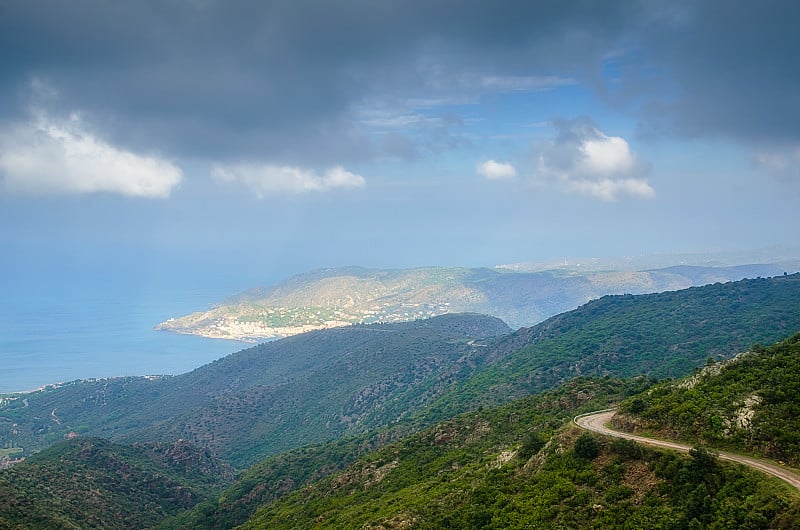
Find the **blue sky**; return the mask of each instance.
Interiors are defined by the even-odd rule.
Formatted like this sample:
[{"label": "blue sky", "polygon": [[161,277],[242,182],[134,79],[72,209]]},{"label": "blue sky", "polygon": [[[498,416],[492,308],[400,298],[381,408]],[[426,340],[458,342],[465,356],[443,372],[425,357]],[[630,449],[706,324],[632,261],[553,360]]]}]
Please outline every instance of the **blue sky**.
[{"label": "blue sky", "polygon": [[[190,0],[128,2],[0,1],[0,238],[6,281],[57,274],[67,281],[87,271],[127,268],[141,275],[177,275],[192,267],[263,281],[314,268],[352,264],[369,266],[486,265],[574,256],[613,256],[795,245],[800,218],[800,67],[799,4],[786,1],[672,1],[544,2],[427,0],[423,2],[321,1],[226,2]],[[209,271],[204,282],[223,274]]]}]

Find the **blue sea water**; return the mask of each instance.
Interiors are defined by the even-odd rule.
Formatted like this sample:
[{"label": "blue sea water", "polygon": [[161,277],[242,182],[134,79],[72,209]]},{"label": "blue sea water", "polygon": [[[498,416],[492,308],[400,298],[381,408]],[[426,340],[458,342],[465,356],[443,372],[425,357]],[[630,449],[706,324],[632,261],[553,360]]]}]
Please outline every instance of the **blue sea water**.
[{"label": "blue sea water", "polygon": [[198,282],[151,282],[138,278],[82,278],[76,281],[46,281],[27,279],[11,281],[6,277],[0,301],[0,393],[32,390],[42,385],[87,378],[135,375],[184,373],[223,356],[250,346],[245,343],[188,336],[153,330],[156,324],[169,318],[208,308],[216,302],[241,290],[241,286],[205,286]]}]

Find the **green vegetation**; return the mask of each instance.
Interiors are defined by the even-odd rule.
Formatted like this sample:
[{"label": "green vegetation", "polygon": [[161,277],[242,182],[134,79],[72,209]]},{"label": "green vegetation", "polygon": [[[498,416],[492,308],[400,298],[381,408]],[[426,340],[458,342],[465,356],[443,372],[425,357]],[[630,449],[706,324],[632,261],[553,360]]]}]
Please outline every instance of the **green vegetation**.
[{"label": "green vegetation", "polygon": [[250,467],[238,478],[235,484],[218,496],[199,504],[194,508],[164,522],[159,528],[231,528],[245,522],[259,507],[280,498],[290,492],[317,481],[326,476],[342,470],[367,453],[409,434],[408,426],[395,426],[392,428],[318,445],[305,447],[272,457]]},{"label": "green vegetation", "polygon": [[[247,469],[234,484],[219,492],[230,474],[228,469],[188,443],[125,446],[80,437],[48,449],[0,475],[0,527],[62,527],[255,528],[559,528],[796,528],[800,523],[800,493],[761,474],[718,462],[715,455],[697,446],[689,456],[649,449],[625,440],[609,439],[573,428],[572,416],[618,403],[641,428],[680,432],[670,418],[686,420],[688,416],[666,414],[663,424],[646,419],[648,413],[660,410],[687,412],[715,424],[715,403],[734,398],[754,410],[750,425],[763,425],[765,431],[750,429],[750,437],[727,436],[727,444],[792,459],[796,453],[797,413],[795,380],[800,381],[800,335],[722,364],[709,359],[707,368],[682,382],[655,383],[651,378],[576,377],[564,385],[496,407],[481,407],[427,427],[430,415],[406,416],[377,431],[362,419],[360,434],[275,455]],[[350,340],[345,360],[361,367],[374,382],[377,369],[397,370],[399,359],[425,360],[424,367],[442,362],[428,358],[432,351],[459,354],[454,365],[463,373],[501,365],[534,330],[524,330],[502,339],[467,338],[492,319],[450,316],[428,321],[391,326],[370,326],[307,335],[305,344],[330,345],[330,337],[341,333]],[[257,416],[260,400],[246,401],[264,390],[246,380],[255,374],[240,371],[243,359],[259,363],[258,348],[241,352],[225,382],[243,385],[237,396],[221,394],[226,400],[241,399],[240,409],[201,409],[207,422],[217,417],[240,430],[269,437],[257,423],[269,421],[269,415]],[[299,389],[346,386],[350,370],[339,371],[335,352],[320,348],[326,374],[308,375],[309,385],[294,384]],[[674,307],[675,299],[655,297],[643,312],[673,330],[664,307]],[[298,405],[300,396],[287,391],[262,401],[272,403],[271,413]],[[178,376],[155,381],[125,380],[134,389],[169,384],[192,388]],[[205,384],[212,392],[223,361],[212,371],[193,375],[192,384]],[[585,327],[605,318],[618,323],[620,314],[610,309],[581,324]],[[744,318],[751,318],[747,298],[735,284]],[[762,312],[773,316],[775,330],[784,324],[775,308],[762,307]],[[291,418],[287,423],[303,434],[310,423]],[[538,327],[539,340],[556,340],[547,336],[553,321]],[[696,316],[703,313],[684,296],[683,308]],[[13,412],[41,406],[28,394],[26,405]],[[780,306],[789,302],[783,295],[766,294]],[[713,297],[723,306],[729,299],[716,289]],[[248,437],[230,438],[246,451]],[[319,360],[310,356],[293,359],[291,363]],[[380,408],[391,411],[392,400],[383,400]],[[702,430],[696,440],[714,441]],[[383,358],[378,366],[369,365],[370,357]],[[583,333],[579,325],[561,333]],[[360,393],[362,400],[381,393]],[[119,398],[107,392],[106,403]],[[400,399],[418,394],[399,392]],[[278,356],[269,359],[281,367]],[[452,388],[459,378],[447,380]]]},{"label": "green vegetation", "polygon": [[[578,431],[568,424],[573,413],[604,406],[621,395],[635,391],[647,382],[579,379],[560,389],[502,407],[469,413],[388,445],[361,458],[346,469],[284,495],[260,508],[241,528],[434,528],[790,528],[800,525],[800,495],[759,474],[737,466],[720,464],[707,450],[695,449],[690,457],[651,450],[623,440],[607,439]],[[520,453],[533,432],[547,442],[529,457]]]},{"label": "green vegetation", "polygon": [[123,529],[151,527],[167,517],[196,504],[232,480],[231,470],[217,462],[207,452],[182,441],[171,444],[152,444],[136,446],[125,446],[94,438],[77,438],[56,445],[5,471],[0,472],[0,528],[22,529],[41,528],[92,528]]},{"label": "green vegetation", "polygon": [[242,323],[259,323],[269,327],[301,326],[305,324],[317,325],[328,321],[339,320],[355,323],[359,323],[359,319],[350,315],[346,315],[334,309],[323,307],[277,308],[255,304],[247,304],[248,311],[236,317],[236,321]]},{"label": "green vegetation", "polygon": [[573,415],[644,395],[652,383],[643,378],[627,380],[578,378],[560,388],[499,407],[470,412],[414,434],[390,430],[298,450],[268,459],[250,469],[232,486],[217,496],[208,497],[226,471],[186,444],[128,447],[88,438],[78,438],[48,449],[0,476],[0,528],[100,527],[105,528],[234,528],[386,528],[412,525],[416,528],[687,528],[795,528],[800,522],[800,494],[743,467],[722,464],[710,453],[697,447],[688,458],[671,452],[654,451],[626,440],[609,439],[577,430],[569,423]]},{"label": "green vegetation", "polygon": [[675,382],[665,382],[645,393],[624,402],[620,410],[629,417],[618,420],[621,425],[716,447],[750,452],[794,465],[800,465],[800,333],[771,347],[756,346],[753,351],[739,356],[729,362],[712,363],[694,376]]},{"label": "green vegetation", "polygon": [[[441,482],[436,473],[455,462],[468,463],[476,454],[482,463],[487,460],[496,463],[498,452],[509,451],[519,453],[519,441],[523,441],[530,452],[532,443],[540,448],[561,425],[570,420],[575,411],[587,411],[606,406],[609,401],[618,401],[647,387],[649,383],[643,379],[621,381],[608,378],[599,380],[577,379],[566,386],[540,396],[530,397],[506,407],[470,413],[416,434],[400,425],[365,436],[297,450],[269,459],[251,468],[229,489],[221,494],[218,499],[205,502],[186,514],[166,522],[162,526],[168,528],[228,528],[245,522],[259,507],[280,499],[293,491],[306,490],[311,483],[328,476],[328,480],[343,480],[333,475],[360,458],[346,473],[376,476],[391,469],[394,459],[403,463],[401,469],[408,472],[403,481],[429,480]],[[425,481],[417,486],[424,490]],[[359,527],[356,523],[344,527]],[[361,470],[353,472],[353,466]]]},{"label": "green vegetation", "polygon": [[23,452],[23,448],[15,447],[11,447],[13,448],[4,448],[0,449],[0,458],[10,456],[12,456]]},{"label": "green vegetation", "polygon": [[722,359],[746,350],[755,342],[769,344],[797,332],[800,327],[800,273],[768,279],[747,280],[650,295],[632,296],[608,296],[552,318],[535,327],[522,329],[503,340],[488,357],[487,366],[446,394],[424,412],[428,418],[439,420],[476,406],[492,405],[557,386],[578,375],[599,375],[632,376],[643,374],[656,378],[684,376],[706,363],[708,358]]},{"label": "green vegetation", "polygon": [[270,455],[307,445],[367,431],[396,421],[431,402],[450,385],[474,372],[494,337],[511,331],[499,319],[478,315],[447,315],[429,320],[394,324],[357,326],[309,333],[260,345],[229,356],[184,375],[157,379],[133,378],[78,382],[25,395],[0,405],[0,444],[11,443],[29,452],[59,440],[71,432],[130,442],[186,438],[211,450],[242,468]]},{"label": "green vegetation", "polygon": [[[574,414],[622,401],[632,425],[700,442],[754,452],[797,463],[800,374],[800,336],[725,363],[717,362],[757,341],[769,344],[800,329],[800,274],[770,279],[721,284],[656,295],[607,297],[514,334],[498,319],[477,315],[450,315],[408,323],[362,325],[305,334],[241,351],[182,376],[76,382],[20,396],[4,396],[0,405],[0,446],[24,448],[27,457],[38,447],[59,444],[0,474],[0,527],[100,527],[229,528],[239,524],[255,528],[359,527],[370,528],[410,525],[421,528],[606,527],[622,526],[663,528],[792,527],[800,523],[797,495],[761,476],[724,464],[698,448],[690,458],[647,450],[633,444],[582,433],[566,425]],[[210,455],[216,454],[240,467],[260,461],[217,497],[231,473]],[[178,443],[127,446],[87,437],[61,442],[75,433],[135,442],[186,439]],[[685,382],[654,384],[654,378],[689,373],[706,364],[706,368]],[[624,381],[611,377],[615,375],[646,375]]]}]

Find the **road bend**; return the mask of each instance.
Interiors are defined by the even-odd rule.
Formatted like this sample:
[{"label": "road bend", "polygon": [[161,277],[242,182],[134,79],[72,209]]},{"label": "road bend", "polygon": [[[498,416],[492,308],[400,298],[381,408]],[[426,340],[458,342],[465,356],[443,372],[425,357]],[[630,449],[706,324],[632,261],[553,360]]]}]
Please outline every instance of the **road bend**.
[{"label": "road bend", "polygon": [[[605,435],[632,440],[647,445],[675,450],[687,453],[693,446],[674,442],[650,438],[614,430],[607,426],[616,411],[612,410],[606,410],[585,414],[574,417],[574,423],[584,429]],[[721,459],[736,462],[778,478],[800,490],[800,474],[775,463],[726,452],[719,451],[717,456]]]}]

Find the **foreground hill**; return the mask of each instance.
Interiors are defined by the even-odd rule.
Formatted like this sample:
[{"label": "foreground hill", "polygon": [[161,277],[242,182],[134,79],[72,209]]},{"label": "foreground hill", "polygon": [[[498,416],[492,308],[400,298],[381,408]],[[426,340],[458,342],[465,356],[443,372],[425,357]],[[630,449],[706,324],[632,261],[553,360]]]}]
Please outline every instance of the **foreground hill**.
[{"label": "foreground hill", "polygon": [[443,390],[474,371],[489,348],[488,341],[511,330],[498,319],[479,315],[447,315],[428,320],[404,323],[363,325],[304,334],[240,351],[182,376],[159,378],[127,378],[77,382],[32,393],[8,397],[0,405],[0,441],[7,446],[24,448],[28,453],[64,437],[71,432],[126,441],[173,440],[181,437],[203,445],[238,466],[248,465],[267,455],[384,425],[424,406],[441,394]]},{"label": "foreground hill", "polygon": [[[365,454],[346,468],[313,482],[291,483],[291,475],[263,474],[261,483],[249,473],[250,490],[237,485],[217,499],[161,524],[161,528],[228,528],[241,524],[241,528],[557,528],[682,528],[705,527],[728,528],[793,528],[800,524],[800,495],[756,473],[737,466],[722,465],[706,451],[697,451],[690,457],[642,448],[630,442],[583,434],[569,424],[573,414],[606,406],[642,388],[646,380],[578,379],[560,388],[500,407],[467,413]],[[265,490],[278,491],[257,507],[246,502]],[[313,459],[306,462],[311,467],[320,463]]]},{"label": "foreground hill", "polygon": [[0,471],[0,528],[18,529],[45,528],[96,528],[119,529],[142,528],[153,526],[165,518],[198,503],[232,481],[231,470],[213,459],[209,453],[183,441],[170,444],[156,444],[125,446],[94,438],[75,438],[52,447],[5,471]]},{"label": "foreground hill", "polygon": [[800,334],[770,347],[759,346],[728,361],[710,364],[696,375],[677,381],[661,383],[646,393],[624,402],[615,422],[628,430],[655,433],[663,437],[748,452],[785,462],[796,467],[800,465]]},{"label": "foreground hill", "polygon": [[435,267],[399,270],[366,269],[355,267],[320,270],[295,276],[274,286],[252,289],[223,302],[213,309],[169,320],[158,325],[158,329],[217,338],[248,340],[289,336],[316,329],[325,329],[356,323],[407,321],[449,313],[472,312],[497,316],[514,328],[536,324],[551,316],[573,309],[590,300],[609,294],[639,294],[682,289],[692,286],[781,274],[786,270],[777,265],[743,265],[727,267],[678,266],[658,270],[636,271],[604,271],[560,270],[520,272],[499,268],[441,268]]}]

